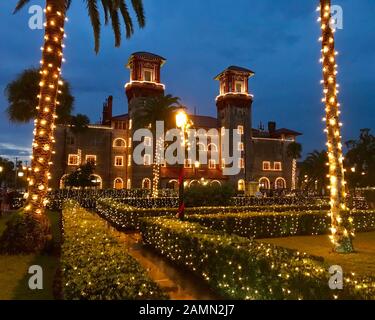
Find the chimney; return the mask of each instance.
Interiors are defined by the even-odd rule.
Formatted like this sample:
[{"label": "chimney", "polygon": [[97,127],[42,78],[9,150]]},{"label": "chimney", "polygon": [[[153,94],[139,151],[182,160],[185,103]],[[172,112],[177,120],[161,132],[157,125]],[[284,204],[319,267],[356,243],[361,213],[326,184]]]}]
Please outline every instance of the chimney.
[{"label": "chimney", "polygon": [[109,96],[105,103],[103,105],[103,117],[102,124],[105,125],[109,125],[111,124],[112,116],[113,100],[113,96]]},{"label": "chimney", "polygon": [[272,121],[273,122],[268,122],[268,129],[270,135],[271,133],[271,135],[275,133],[276,129],[276,122]]}]

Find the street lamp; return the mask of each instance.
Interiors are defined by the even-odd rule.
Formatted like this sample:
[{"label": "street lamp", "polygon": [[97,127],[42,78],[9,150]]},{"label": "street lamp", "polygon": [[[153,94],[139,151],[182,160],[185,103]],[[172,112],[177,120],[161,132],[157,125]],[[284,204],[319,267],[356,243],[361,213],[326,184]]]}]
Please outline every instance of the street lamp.
[{"label": "street lamp", "polygon": [[[184,163],[180,164],[180,169],[178,182],[179,184],[179,208],[177,216],[178,219],[184,219],[185,206],[184,201]],[[184,152],[185,153],[185,133],[187,126],[188,120],[186,112],[183,109],[176,114],[176,126],[181,130],[182,136],[182,143],[184,150]],[[184,159],[185,158],[185,154],[184,153]]]}]

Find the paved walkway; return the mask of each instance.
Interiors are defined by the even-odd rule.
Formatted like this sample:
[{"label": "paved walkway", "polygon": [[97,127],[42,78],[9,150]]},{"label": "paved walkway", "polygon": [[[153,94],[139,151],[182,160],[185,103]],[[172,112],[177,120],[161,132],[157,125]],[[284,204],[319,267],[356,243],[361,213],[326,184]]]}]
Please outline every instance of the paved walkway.
[{"label": "paved walkway", "polygon": [[156,254],[151,250],[145,247],[142,243],[140,234],[136,232],[132,233],[123,233],[114,230],[115,233],[119,240],[126,244],[128,249],[128,253],[134,257],[148,272],[150,277],[169,295],[171,300],[217,300],[221,298],[214,294],[204,282],[190,273],[180,269],[162,257]]}]

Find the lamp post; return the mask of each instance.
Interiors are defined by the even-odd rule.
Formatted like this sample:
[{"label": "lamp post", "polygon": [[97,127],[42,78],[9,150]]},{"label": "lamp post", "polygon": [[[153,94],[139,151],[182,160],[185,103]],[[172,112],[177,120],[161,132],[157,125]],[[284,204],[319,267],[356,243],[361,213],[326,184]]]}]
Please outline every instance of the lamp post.
[{"label": "lamp post", "polygon": [[[177,218],[181,220],[184,219],[185,206],[184,201],[184,174],[185,176],[184,167],[184,163],[180,163],[179,177],[178,181],[179,185],[179,208],[177,216]],[[186,143],[185,138],[185,133],[187,126],[188,118],[187,120],[187,115],[185,111],[181,110],[176,115],[176,126],[181,130],[182,140],[182,144],[184,152],[184,160],[185,158],[185,147]]]}]

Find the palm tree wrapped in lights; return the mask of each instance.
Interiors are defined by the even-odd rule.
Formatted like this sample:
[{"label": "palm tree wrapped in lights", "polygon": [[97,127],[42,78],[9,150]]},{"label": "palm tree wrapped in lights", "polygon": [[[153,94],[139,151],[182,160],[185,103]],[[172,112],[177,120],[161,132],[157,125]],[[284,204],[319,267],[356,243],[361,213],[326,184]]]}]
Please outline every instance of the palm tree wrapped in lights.
[{"label": "palm tree wrapped in lights", "polygon": [[337,73],[336,56],[334,36],[334,30],[331,23],[331,0],[321,0],[319,9],[322,35],[320,39],[322,42],[322,54],[323,74],[324,96],[323,101],[326,106],[326,117],[324,120],[326,124],[327,143],[330,186],[330,198],[332,226],[331,230],[332,232],[331,239],[334,245],[334,251],[341,253],[348,253],[353,252],[352,238],[354,235],[351,224],[352,220],[349,217],[346,222],[342,216],[342,213],[347,213],[348,210],[345,204],[346,193],[345,186],[342,146],[340,130],[341,124],[339,119],[340,113],[338,99],[338,86],[336,78]]},{"label": "palm tree wrapped in lights", "polygon": [[[46,17],[44,43],[42,48],[41,73],[39,100],[35,122],[34,138],[32,146],[32,170],[29,179],[29,198],[25,211],[47,228],[49,222],[44,214],[50,176],[50,168],[53,151],[55,121],[57,117],[56,110],[60,103],[58,95],[61,94],[61,87],[63,83],[61,79],[61,69],[63,60],[63,50],[64,46],[66,13],[71,4],[71,0],[45,0],[45,13]],[[125,0],[101,0],[106,25],[111,20],[115,38],[115,45],[120,47],[121,39],[121,29],[120,16],[124,20],[126,31],[126,36],[130,37],[134,32],[133,25]],[[101,23],[97,0],[85,0],[95,37],[95,51],[99,52]],[[142,0],[132,0],[132,4],[141,28],[145,25],[145,20]],[[31,0],[19,0],[15,9],[16,13]]]}]

